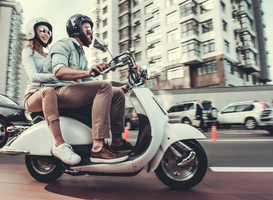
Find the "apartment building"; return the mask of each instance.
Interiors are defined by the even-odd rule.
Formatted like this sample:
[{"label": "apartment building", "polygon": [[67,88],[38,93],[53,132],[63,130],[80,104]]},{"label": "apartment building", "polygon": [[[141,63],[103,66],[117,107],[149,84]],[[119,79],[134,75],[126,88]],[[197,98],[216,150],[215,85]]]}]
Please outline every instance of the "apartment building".
[{"label": "apartment building", "polygon": [[21,84],[20,79],[21,81],[21,73],[22,69],[21,60],[22,41],[25,37],[21,34],[22,17],[22,9],[19,3],[14,0],[1,0],[0,3],[0,64],[0,93],[6,94],[8,96],[12,99],[18,102],[20,101],[21,93],[20,95],[21,90],[20,88]]},{"label": "apartment building", "polygon": [[[93,0],[91,11],[94,24],[94,35],[109,43],[109,49],[114,56],[122,52],[127,51],[133,54],[136,62],[140,65],[150,65],[153,74],[146,86],[153,89],[166,89],[189,88],[247,86],[265,84],[271,80],[270,69],[267,58],[268,52],[266,48],[266,37],[264,33],[263,11],[261,5],[263,0],[118,0]],[[110,73],[100,78],[107,80],[122,83],[126,83],[127,67],[116,69],[116,72]],[[107,52],[102,53],[95,49],[92,54],[93,62],[110,61],[112,56]]]}]

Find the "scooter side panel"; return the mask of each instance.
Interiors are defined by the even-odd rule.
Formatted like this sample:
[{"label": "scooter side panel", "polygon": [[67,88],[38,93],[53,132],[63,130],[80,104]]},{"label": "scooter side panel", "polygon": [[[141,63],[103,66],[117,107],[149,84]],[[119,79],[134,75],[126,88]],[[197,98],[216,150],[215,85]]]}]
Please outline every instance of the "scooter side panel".
[{"label": "scooter side panel", "polygon": [[130,96],[130,98],[131,102],[135,109],[137,113],[140,113],[147,116],[150,122],[151,130],[151,134],[152,138],[150,146],[144,154],[137,158],[133,161],[135,171],[137,171],[144,167],[154,156],[156,153],[161,143],[163,132],[164,127],[168,120],[168,116],[163,113],[161,109],[158,105],[153,98],[155,98],[153,94],[149,89],[145,88],[135,88],[137,89],[133,89],[134,94]]},{"label": "scooter side panel", "polygon": [[[48,127],[45,121],[43,121],[32,126],[21,134],[17,139],[8,146],[5,146],[2,150],[8,152],[10,148],[13,151],[17,149],[19,151],[29,151],[31,156],[32,155],[51,156],[51,150],[55,142],[53,136]],[[66,142],[72,145],[83,145],[92,143],[92,133],[90,128],[82,123],[76,120],[66,117],[60,117],[60,124],[63,137]]]},{"label": "scooter side panel", "polygon": [[201,139],[206,138],[200,131],[193,127],[189,125],[185,124],[173,124],[167,123],[164,128],[164,135],[159,149],[154,157],[149,163],[147,172],[153,171],[156,169],[160,162],[165,152],[171,144],[172,144],[177,141],[182,140],[197,139]]}]

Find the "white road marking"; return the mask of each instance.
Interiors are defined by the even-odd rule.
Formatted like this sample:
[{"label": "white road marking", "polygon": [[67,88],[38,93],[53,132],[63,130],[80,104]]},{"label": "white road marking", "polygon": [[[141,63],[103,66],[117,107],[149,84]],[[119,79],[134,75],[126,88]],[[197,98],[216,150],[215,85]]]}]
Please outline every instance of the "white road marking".
[{"label": "white road marking", "polygon": [[201,139],[197,141],[204,142],[273,142],[273,139],[223,139],[219,140],[219,139],[216,141],[212,141],[211,139],[207,139],[203,140]]},{"label": "white road marking", "polygon": [[209,167],[211,171],[216,172],[273,172],[273,167]]}]

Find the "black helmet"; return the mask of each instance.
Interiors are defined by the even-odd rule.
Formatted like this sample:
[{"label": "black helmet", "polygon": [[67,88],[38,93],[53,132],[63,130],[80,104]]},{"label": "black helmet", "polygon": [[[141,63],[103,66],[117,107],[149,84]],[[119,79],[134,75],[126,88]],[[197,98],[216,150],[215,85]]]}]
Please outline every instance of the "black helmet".
[{"label": "black helmet", "polygon": [[91,26],[91,30],[93,27],[93,23],[91,19],[87,16],[80,14],[76,14],[72,16],[68,19],[66,26],[67,33],[69,37],[73,37],[77,36],[81,38],[81,37],[83,33],[82,27],[82,23],[88,22]]}]

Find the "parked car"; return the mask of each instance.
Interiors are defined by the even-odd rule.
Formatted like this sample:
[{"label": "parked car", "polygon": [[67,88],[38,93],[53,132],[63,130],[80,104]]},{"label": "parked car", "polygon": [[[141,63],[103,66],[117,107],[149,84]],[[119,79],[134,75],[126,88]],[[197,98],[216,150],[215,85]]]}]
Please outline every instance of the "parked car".
[{"label": "parked car", "polygon": [[257,101],[244,101],[242,102],[237,102],[229,104],[222,109],[218,113],[218,118],[217,116],[218,124],[219,125],[240,125],[238,124],[244,125],[246,129],[254,129],[259,126],[260,126],[261,123],[260,118],[264,109],[272,107],[269,103],[265,102]]},{"label": "parked car", "polygon": [[139,120],[137,114],[134,109],[133,107],[126,107],[125,110],[125,125],[130,131],[130,129],[134,129],[138,128],[139,124]]},{"label": "parked car", "polygon": [[31,124],[29,120],[27,119],[25,115],[25,111],[24,107],[20,106],[15,102],[6,96],[2,94],[0,94],[0,148],[4,146],[6,143],[10,135],[9,134],[6,130],[6,129],[8,126],[17,125],[29,125]]},{"label": "parked car", "polygon": [[[178,103],[170,108],[168,112],[169,119],[169,123],[183,123],[191,125],[193,120],[196,119],[196,112],[198,100],[194,100],[192,101],[187,101],[179,103]],[[210,127],[212,123],[216,123],[217,121],[217,114],[218,110],[216,108],[212,106],[212,102],[207,100],[203,100],[202,103],[202,107],[204,123],[206,127]]]}]

